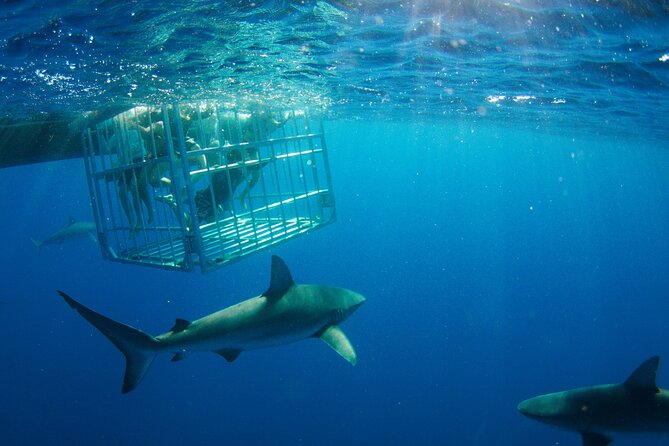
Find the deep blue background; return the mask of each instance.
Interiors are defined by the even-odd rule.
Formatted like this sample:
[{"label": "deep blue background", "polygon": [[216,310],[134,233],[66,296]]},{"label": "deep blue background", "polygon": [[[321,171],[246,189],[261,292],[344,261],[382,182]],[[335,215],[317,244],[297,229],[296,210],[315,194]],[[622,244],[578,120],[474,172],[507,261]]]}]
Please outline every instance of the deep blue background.
[{"label": "deep blue background", "polygon": [[[535,423],[516,413],[516,403],[530,396],[571,387],[624,380],[639,363],[654,354],[668,357],[669,271],[669,152],[634,140],[561,136],[468,124],[328,122],[326,128],[338,209],[337,223],[206,276],[162,271],[103,262],[95,245],[88,240],[46,249],[38,256],[29,237],[41,238],[62,226],[69,217],[92,220],[81,160],[3,169],[0,175],[0,262],[4,283],[0,307],[2,375],[0,382],[0,443],[4,445],[49,444],[143,445],[204,444],[358,445],[377,444],[531,445],[580,444],[578,436]],[[55,295],[59,288],[101,313],[154,334],[168,330],[176,317],[194,319],[266,290],[271,253],[284,257],[297,282],[330,284],[357,290],[368,300],[342,327],[360,355],[355,369],[317,340],[244,353],[232,365],[213,354],[195,354],[176,365],[160,355],[139,387],[127,396],[120,393],[124,359],[112,345]],[[663,437],[620,437],[616,445],[667,444]],[[669,371],[661,366],[658,383],[669,388]]]}]

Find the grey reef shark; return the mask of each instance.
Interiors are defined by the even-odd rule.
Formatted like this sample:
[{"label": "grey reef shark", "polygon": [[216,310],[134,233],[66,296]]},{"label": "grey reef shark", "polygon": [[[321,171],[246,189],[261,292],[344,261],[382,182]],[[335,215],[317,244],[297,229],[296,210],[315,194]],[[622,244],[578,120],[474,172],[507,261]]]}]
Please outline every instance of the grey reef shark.
[{"label": "grey reef shark", "polygon": [[74,218],[70,217],[68,223],[64,227],[40,241],[33,239],[31,239],[37,248],[39,254],[44,246],[53,245],[58,245],[84,237],[88,237],[97,243],[96,226],[94,222],[86,221],[76,221]]},{"label": "grey reef shark", "polygon": [[581,433],[583,446],[605,446],[612,442],[614,433],[669,433],[669,391],[656,387],[656,375],[659,364],[659,356],[654,356],[642,363],[623,383],[598,385],[542,395],[522,401],[518,406],[518,410],[529,418],[564,429]]},{"label": "grey reef shark", "polygon": [[135,388],[147,371],[158,353],[170,353],[174,355],[171,361],[181,361],[189,352],[202,351],[211,351],[220,355],[229,362],[235,361],[242,351],[286,344],[308,338],[319,338],[354,366],[357,360],[356,352],[338,325],[347,318],[365,301],[364,297],[356,292],[330,286],[295,284],[288,268],[284,261],[277,256],[272,256],[270,287],[264,293],[191,322],[179,318],[170,330],[157,336],[152,336],[134,328],[112,320],[82,305],[63,292],[57,291],[67,303],[111,341],[125,356],[126,366],[122,392],[127,393]]}]

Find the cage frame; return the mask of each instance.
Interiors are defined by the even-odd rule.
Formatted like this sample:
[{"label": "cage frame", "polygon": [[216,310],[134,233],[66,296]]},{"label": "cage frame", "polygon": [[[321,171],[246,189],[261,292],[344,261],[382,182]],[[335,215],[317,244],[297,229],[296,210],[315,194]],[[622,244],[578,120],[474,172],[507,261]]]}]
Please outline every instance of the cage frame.
[{"label": "cage frame", "polygon": [[[130,134],[140,127],[139,106],[84,130],[81,137],[88,188],[102,256],[105,260],[189,272],[198,269],[204,274],[236,262],[246,257],[330,224],[336,221],[336,209],[323,120],[307,110],[280,111],[285,120],[275,131],[278,136],[261,128],[264,121],[253,116],[274,116],[265,110],[233,110],[214,102],[215,120],[225,114],[227,129],[220,129],[234,141],[220,139],[217,146],[199,142],[206,141],[202,104],[187,104],[190,115],[185,115],[179,103],[164,104],[159,107],[145,107],[149,130],[138,130],[142,156],[127,156],[134,151]],[[156,189],[166,187],[152,184],[147,194],[154,198],[151,210],[146,202],[140,203],[140,187],[151,169],[159,170],[165,168],[169,182],[171,213],[158,204]],[[214,178],[227,178],[229,209],[217,202]],[[214,217],[212,221],[202,221],[198,200],[206,202],[209,193]],[[162,135],[155,129],[158,119],[152,118],[153,112],[162,122]],[[128,213],[127,195],[130,195],[134,210]],[[251,142],[244,135],[245,131],[259,138]],[[243,197],[235,196],[243,180]],[[206,187],[196,191],[196,184],[209,183]],[[182,121],[187,118],[189,125],[188,135]],[[158,146],[163,144],[165,153],[159,156]],[[148,218],[141,212],[143,203],[146,207]],[[193,138],[193,109],[196,116]],[[231,163],[232,154],[241,158]],[[219,159],[219,164],[212,164],[209,159]],[[219,180],[219,190],[227,186]],[[172,224],[156,224],[158,219]],[[242,121],[242,116],[250,116],[249,121]],[[108,143],[115,137],[115,146]]]}]

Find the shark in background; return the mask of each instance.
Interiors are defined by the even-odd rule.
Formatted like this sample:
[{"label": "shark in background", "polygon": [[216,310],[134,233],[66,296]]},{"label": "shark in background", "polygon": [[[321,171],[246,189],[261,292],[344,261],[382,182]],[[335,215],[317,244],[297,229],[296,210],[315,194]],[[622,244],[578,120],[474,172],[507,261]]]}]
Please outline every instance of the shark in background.
[{"label": "shark in background", "polygon": [[40,241],[40,240],[31,239],[40,254],[42,247],[53,245],[57,245],[87,237],[97,243],[98,241],[96,233],[97,231],[95,223],[88,221],[76,221],[74,218],[70,217],[67,224],[62,228],[50,235]]},{"label": "shark in background", "polygon": [[180,361],[193,351],[212,351],[220,355],[229,362],[235,361],[242,351],[286,344],[308,338],[319,338],[354,366],[357,360],[355,351],[339,325],[363,304],[366,298],[355,292],[330,286],[295,284],[287,266],[281,258],[273,255],[272,260],[270,286],[262,295],[249,299],[191,322],[179,318],[170,330],[157,336],[152,336],[134,328],[112,320],[82,305],[62,291],[57,291],[67,303],[111,341],[126,357],[126,366],[122,392],[126,393],[135,389],[158,353],[170,353],[174,355],[171,361]]},{"label": "shark in background", "polygon": [[659,356],[654,356],[642,363],[623,383],[591,386],[537,396],[521,402],[517,409],[524,415],[532,419],[564,429],[581,433],[583,446],[606,446],[613,441],[611,435],[615,433],[669,433],[669,391],[656,387],[656,375],[659,364]]}]

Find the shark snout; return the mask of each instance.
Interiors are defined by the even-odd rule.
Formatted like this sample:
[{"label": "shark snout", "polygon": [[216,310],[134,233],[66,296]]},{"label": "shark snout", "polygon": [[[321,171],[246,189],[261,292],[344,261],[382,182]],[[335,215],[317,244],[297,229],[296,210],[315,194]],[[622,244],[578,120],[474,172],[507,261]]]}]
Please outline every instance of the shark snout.
[{"label": "shark snout", "polygon": [[347,291],[347,295],[343,303],[343,307],[340,307],[341,317],[340,315],[342,321],[352,315],[365,301],[365,298],[361,295],[352,291]]},{"label": "shark snout", "polygon": [[517,408],[520,413],[529,418],[546,422],[561,418],[565,410],[564,402],[561,393],[551,394],[541,395],[527,399],[519,403]]},{"label": "shark snout", "polygon": [[529,402],[531,400],[524,400],[517,405],[517,410],[522,414],[528,417],[532,417],[532,411]]},{"label": "shark snout", "polygon": [[351,301],[349,305],[348,313],[351,314],[357,310],[365,301],[366,299],[361,295],[357,293],[353,292],[350,293],[354,296],[352,296]]}]

